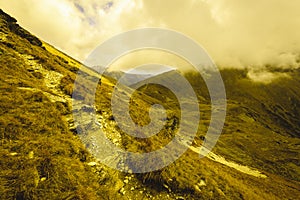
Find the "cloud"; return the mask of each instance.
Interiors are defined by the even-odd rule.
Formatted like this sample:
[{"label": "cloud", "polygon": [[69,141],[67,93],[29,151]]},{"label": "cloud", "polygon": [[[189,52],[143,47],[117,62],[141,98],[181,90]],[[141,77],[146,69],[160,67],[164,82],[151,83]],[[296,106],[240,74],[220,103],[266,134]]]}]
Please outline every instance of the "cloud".
[{"label": "cloud", "polygon": [[247,75],[252,81],[259,83],[267,84],[271,83],[277,79],[284,78],[291,78],[288,74],[284,73],[275,72],[271,72],[263,70],[258,71],[252,70],[250,70]]},{"label": "cloud", "polygon": [[287,68],[294,67],[299,67],[300,41],[300,13],[298,9],[300,5],[300,1],[296,0],[283,1],[279,0],[255,0],[251,1],[229,0],[151,0],[116,0],[112,1],[100,0],[11,0],[5,2],[1,0],[0,5],[4,10],[17,18],[20,24],[40,37],[78,59],[82,60],[99,44],[112,36],[127,30],[143,27],[165,27],[181,32],[194,39],[204,47],[218,65],[224,67],[244,67],[251,68],[260,67],[269,64]]},{"label": "cloud", "polygon": [[300,2],[296,0],[287,1],[275,0],[267,0],[263,1],[257,0],[252,1],[228,0],[216,0],[188,1],[183,2],[176,0],[166,0],[161,3],[161,1],[154,0],[152,1],[145,1],[145,8],[149,15],[155,16],[158,22],[163,22],[168,27],[182,32],[190,36],[205,47],[214,60],[222,66],[237,67],[261,66],[267,64],[277,64],[281,66],[295,64],[300,51],[300,13],[298,9],[300,6]]},{"label": "cloud", "polygon": [[1,8],[6,12],[17,18],[19,24],[44,40],[82,61],[94,48],[106,39],[117,33],[122,32],[123,28],[122,20],[123,16],[140,7],[136,4],[128,0],[117,1],[81,0],[70,1],[72,0],[12,0],[10,1],[0,1]]}]

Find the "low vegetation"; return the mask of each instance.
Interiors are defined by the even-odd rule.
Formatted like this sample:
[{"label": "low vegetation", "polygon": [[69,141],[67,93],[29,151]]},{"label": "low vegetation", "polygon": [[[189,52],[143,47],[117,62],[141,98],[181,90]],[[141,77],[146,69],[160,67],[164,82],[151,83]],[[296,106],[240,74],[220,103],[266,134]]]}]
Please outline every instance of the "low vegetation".
[{"label": "low vegetation", "polygon": [[[118,127],[111,109],[111,97],[116,81],[108,76],[98,77],[97,73],[83,66],[78,62],[35,37],[17,25],[16,21],[0,10],[0,68],[0,199],[297,199],[300,194],[299,123],[300,101],[299,70],[285,71],[291,78],[281,78],[269,84],[255,83],[247,77],[247,70],[221,70],[226,89],[228,100],[227,117],[223,132],[213,151],[231,161],[258,169],[268,177],[263,179],[248,175],[206,158],[200,159],[198,154],[188,149],[177,161],[162,169],[147,173],[134,174],[119,172],[96,161],[89,151],[89,144],[83,144],[79,137],[81,133],[74,123],[73,114],[83,110],[89,116],[94,110],[103,126],[103,130],[111,141],[128,151],[144,153],[162,148],[172,140],[182,124],[193,125],[194,120],[182,121],[179,104],[174,94],[164,87],[153,84],[144,85],[134,92],[130,101],[130,115],[135,124],[146,125],[150,122],[149,109],[153,104],[162,104],[167,112],[166,118],[157,117],[165,122],[164,127],[158,134],[146,139],[137,138],[130,136]],[[210,122],[210,114],[211,108],[207,89],[199,74],[188,72],[184,75],[194,88],[198,96],[201,119],[193,143],[194,147],[201,146]],[[123,86],[115,89],[120,90],[119,103],[123,101],[122,95],[127,96],[133,89]],[[80,109],[72,107],[71,98],[87,103]],[[128,166],[131,171],[146,164],[130,161]],[[84,134],[95,134],[94,122],[86,121],[90,128]],[[92,94],[92,85],[99,79],[94,103]],[[75,91],[74,82],[77,78],[81,78]],[[168,75],[153,77],[168,80]],[[150,163],[150,157],[147,165],[156,165],[155,160]],[[81,75],[76,74],[80,66],[82,70]],[[180,91],[180,82],[174,82]],[[58,77],[45,77],[52,73]]]}]

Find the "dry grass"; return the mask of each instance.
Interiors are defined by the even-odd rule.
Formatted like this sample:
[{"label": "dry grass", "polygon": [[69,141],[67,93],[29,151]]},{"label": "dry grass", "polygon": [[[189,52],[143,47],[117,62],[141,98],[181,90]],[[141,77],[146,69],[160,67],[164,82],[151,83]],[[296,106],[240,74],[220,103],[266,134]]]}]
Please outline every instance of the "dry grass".
[{"label": "dry grass", "polygon": [[[74,70],[74,66],[68,64],[64,59],[50,53],[40,46],[31,45],[27,40],[9,32],[7,28],[1,25],[1,34],[4,35],[1,39],[0,48],[0,70],[1,74],[0,81],[0,175],[0,199],[107,199],[115,196],[115,191],[104,184],[114,184],[114,177],[107,177],[107,174],[112,174],[116,172],[104,167],[96,173],[95,169],[86,164],[93,160],[79,139],[69,130],[68,125],[64,119],[65,115],[70,113],[71,106],[60,102],[51,102],[43,92],[51,93],[44,83],[44,77],[34,71],[35,67],[25,63],[23,54],[35,60],[31,63],[40,63],[44,69],[58,72],[65,75],[64,80],[67,84],[62,87],[66,94],[71,94],[71,87],[69,83],[73,79],[67,77],[74,77]],[[28,90],[20,89],[18,87],[28,88]]]},{"label": "dry grass", "polygon": [[[55,71],[63,75],[59,87],[67,95],[72,96],[74,88],[74,82],[80,63],[44,43],[47,51],[40,46],[31,44],[28,40],[10,32],[1,20],[0,66],[1,64],[0,90],[0,199],[112,199],[123,198],[116,193],[123,183],[119,178],[126,175],[101,165],[94,169],[86,164],[93,160],[76,135],[71,132],[64,117],[71,113],[71,106],[61,102],[52,102],[43,92],[52,93],[43,82],[44,76],[34,71],[32,66],[28,65],[20,55],[29,55],[46,69]],[[200,159],[193,151],[188,151],[175,162],[159,171],[136,175],[139,186],[144,186],[154,194],[175,193],[189,199],[298,199],[300,191],[299,178],[299,118],[297,118],[299,111],[299,71],[294,72],[297,76],[293,80],[275,83],[269,86],[253,83],[246,78],[246,71],[226,70],[222,72],[229,99],[227,118],[223,133],[214,151],[218,154],[238,163],[257,168],[268,175],[268,179],[261,179],[249,176],[207,159]],[[180,111],[173,95],[164,88],[153,85],[147,87],[150,91],[143,87],[133,95],[130,106],[131,116],[136,123],[142,125],[149,123],[148,110],[153,103],[162,103],[167,109],[167,116],[165,128],[156,136],[146,139],[139,139],[129,136],[116,127],[110,106],[110,97],[115,81],[107,77],[103,77],[96,93],[96,105],[98,112],[107,115],[107,134],[118,132],[122,138],[121,146],[127,150],[138,152],[149,152],[160,148],[169,142],[180,125]],[[192,73],[184,74],[199,94],[201,119],[194,145],[200,145],[204,138],[210,119],[210,108],[208,94],[202,79]],[[80,98],[85,98],[91,105],[91,96],[85,94],[91,92],[89,85],[99,77],[92,71],[87,69],[81,74],[83,81],[77,89]],[[129,88],[119,88],[123,95],[127,95]],[[145,163],[135,163],[131,168],[139,167]],[[283,94],[290,96],[288,100],[279,96]],[[22,90],[18,87],[32,88],[32,90]],[[154,160],[150,165],[156,165]]]}]

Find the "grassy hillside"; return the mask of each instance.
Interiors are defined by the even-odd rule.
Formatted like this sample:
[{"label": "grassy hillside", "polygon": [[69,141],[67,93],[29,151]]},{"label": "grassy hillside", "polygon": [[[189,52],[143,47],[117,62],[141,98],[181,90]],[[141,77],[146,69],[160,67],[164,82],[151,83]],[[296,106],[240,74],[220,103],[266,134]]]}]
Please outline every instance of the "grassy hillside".
[{"label": "grassy hillside", "polygon": [[[70,130],[66,117],[70,116],[71,106],[64,97],[64,93],[58,94],[54,92],[61,87],[56,85],[56,81],[63,80],[67,77],[75,77],[76,66],[68,64],[63,58],[47,52],[41,42],[30,42],[40,40],[27,32],[26,35],[22,34],[25,30],[15,24],[15,20],[1,11],[0,23],[1,27],[0,59],[1,67],[0,88],[1,92],[0,99],[0,133],[1,140],[0,147],[0,199],[92,199],[107,198],[112,195],[104,184],[105,180],[115,182],[113,176],[109,178],[97,175],[94,169],[87,164],[93,160],[80,141]],[[18,31],[13,30],[18,26]],[[68,90],[63,86],[63,91]]]},{"label": "grassy hillside", "polygon": [[[136,175],[139,181],[148,187],[154,189],[158,192],[166,191],[175,192],[188,199],[207,199],[211,198],[224,199],[281,199],[296,198],[299,193],[299,148],[298,150],[299,139],[288,135],[283,135],[265,127],[263,118],[256,120],[252,119],[239,103],[230,96],[228,108],[228,114],[223,134],[220,139],[214,150],[218,154],[223,155],[226,159],[261,170],[268,177],[264,179],[253,177],[239,172],[221,164],[206,158],[202,159],[197,158],[199,155],[194,152],[189,150],[173,164],[158,171]],[[137,116],[140,123],[143,119],[144,113],[147,107],[143,102],[149,102],[147,99],[151,97],[156,99],[176,114],[177,112],[176,104],[167,104],[163,99],[167,97],[173,100],[176,98],[166,91],[166,89],[158,85],[148,85],[140,88],[139,91],[143,94],[136,93],[133,97],[137,102],[137,107],[132,109],[136,112],[140,109],[142,113]],[[160,141],[153,138],[149,140],[135,140],[119,130],[122,136],[123,146],[126,150],[143,152],[151,151],[163,145],[172,138],[172,134],[168,137],[160,137]],[[200,145],[206,132],[210,117],[209,113],[210,109],[209,105],[200,103],[200,107],[202,114],[202,120],[200,124],[198,132],[193,144],[195,147]],[[102,87],[102,94],[111,94],[112,89]],[[139,101],[138,95],[144,95],[145,92],[148,96],[143,96],[143,101]],[[268,125],[276,127],[277,123],[273,122]],[[281,141],[285,141],[280,146],[276,143]],[[138,167],[143,163],[135,163],[139,166],[131,166]],[[111,126],[117,126],[112,121]],[[243,109],[237,113],[236,109]],[[162,136],[169,136],[165,132]],[[245,103],[245,108],[250,108]],[[113,129],[118,131],[118,126]],[[108,110],[109,116],[112,111]],[[107,104],[111,101],[107,100]]]},{"label": "grassy hillside", "polygon": [[[300,137],[299,130],[300,118],[298,118],[300,97],[300,87],[299,70],[292,70],[284,72],[289,76],[278,79],[268,84],[255,82],[247,77],[247,70],[221,70],[222,75],[226,89],[228,103],[226,120],[224,129],[215,151],[229,159],[270,172],[275,174],[279,174],[286,178],[298,181],[300,177],[299,148]],[[198,80],[195,76],[189,81]]]},{"label": "grassy hillside", "polygon": [[[162,104],[167,111],[164,128],[155,136],[145,139],[141,139],[130,136],[118,127],[111,109],[111,97],[116,81],[109,77],[101,77],[92,70],[86,68],[70,57],[42,41],[17,25],[16,20],[0,10],[0,62],[1,66],[0,89],[0,199],[296,199],[300,196],[299,147],[299,79],[299,71],[286,72],[293,78],[279,80],[270,84],[257,84],[246,77],[247,71],[229,70],[222,71],[228,97],[228,112],[222,136],[213,151],[227,160],[259,170],[266,178],[249,175],[210,157],[199,159],[199,155],[191,148],[172,164],[158,171],[136,174],[120,172],[100,163],[90,153],[95,141],[88,141],[83,144],[80,139],[83,135],[92,136],[97,134],[97,122],[102,125],[102,129],[113,144],[128,151],[139,152],[149,152],[161,148],[173,138],[181,123],[192,125],[193,121],[180,121],[180,109],[174,95],[165,88],[153,84],[140,87],[130,99],[130,116],[136,124],[145,125],[149,123],[148,109],[154,104]],[[193,145],[194,149],[202,144],[210,119],[210,106],[206,89],[198,76],[191,73],[185,75],[198,93],[202,118]],[[117,97],[120,104],[132,92],[131,88],[120,85],[117,90],[121,91]],[[135,163],[133,158],[129,164],[121,163],[131,171],[146,164],[144,163]],[[101,80],[98,84],[94,103],[91,87],[99,77]],[[74,95],[74,80],[79,76],[81,81]],[[81,118],[82,124],[78,125],[74,121],[74,115]],[[96,115],[96,121],[92,121],[90,117],[94,110]],[[147,165],[156,165],[155,161],[149,159]],[[112,160],[117,154],[112,151]],[[168,78],[166,75],[154,79]],[[102,146],[95,146],[100,152]],[[81,74],[76,74],[81,66]],[[79,104],[72,104],[73,100]],[[97,141],[99,145],[104,141]]]}]

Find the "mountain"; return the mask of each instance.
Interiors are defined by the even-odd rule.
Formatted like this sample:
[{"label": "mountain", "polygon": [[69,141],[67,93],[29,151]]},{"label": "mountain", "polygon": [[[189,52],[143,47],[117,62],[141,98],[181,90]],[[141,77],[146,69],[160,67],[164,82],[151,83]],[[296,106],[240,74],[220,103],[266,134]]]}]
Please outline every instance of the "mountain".
[{"label": "mountain", "polygon": [[[299,153],[299,149],[298,145],[300,134],[299,130],[300,118],[297,116],[299,112],[300,92],[300,81],[299,77],[300,69],[285,70],[284,72],[280,69],[272,69],[272,73],[284,73],[286,75],[267,84],[250,79],[247,70],[226,69],[221,71],[227,94],[227,115],[224,129],[220,139],[214,150],[225,157],[242,164],[248,165],[268,171],[272,171],[294,180],[299,181]],[[167,73],[153,77],[137,84],[133,86],[146,94],[160,100],[162,102],[176,102],[176,97],[170,98],[172,93],[169,89],[153,83],[173,84],[179,92],[184,93],[185,89],[178,78],[172,71]],[[209,94],[203,80],[199,74],[190,71],[183,74],[196,91],[200,105],[200,112],[202,112],[202,119],[203,123],[209,123],[209,113],[210,109],[207,105],[209,101]],[[200,121],[200,128],[202,124]]]},{"label": "mountain", "polygon": [[142,80],[147,79],[155,75],[148,73],[144,73],[140,74],[136,73],[130,73],[122,71],[113,71],[111,72],[107,72],[106,74],[111,77],[117,80],[120,80],[123,85],[125,85],[129,86],[133,84]]},{"label": "mountain", "polygon": [[[300,195],[300,167],[299,110],[300,98],[299,69],[288,70],[283,72],[278,69],[268,69],[285,75],[269,83],[256,82],[249,77],[249,71],[232,69],[221,70],[227,94],[227,112],[225,126],[216,146],[205,158],[199,158],[199,147],[202,143],[209,125],[211,107],[207,90],[203,81],[199,75],[193,72],[189,72],[178,74],[175,70],[150,77],[143,83],[127,86],[120,84],[116,88],[116,80],[108,75],[102,76],[46,43],[19,26],[16,20],[0,10],[0,60],[1,64],[0,89],[0,199],[297,199]],[[163,161],[164,157],[154,159],[150,155],[142,162],[134,157],[120,157],[119,152],[112,152],[107,158],[115,167],[122,166],[123,173],[97,159],[96,152],[100,156],[107,152],[105,141],[97,137],[99,124],[109,141],[116,146],[129,152],[145,153],[161,149],[175,137],[177,131],[184,125],[188,127],[185,131],[188,136],[189,128],[195,125],[195,120],[180,121],[181,113],[177,97],[165,87],[153,83],[173,84],[178,91],[184,91],[179,75],[184,77],[193,87],[199,101],[200,119],[198,130],[191,146],[176,161],[161,169],[143,173],[131,173],[139,169],[155,167],[158,162]],[[158,134],[147,138],[138,138],[128,134],[121,128],[132,121],[142,127],[151,124],[151,116],[164,124]],[[149,136],[147,132],[141,132],[135,124],[127,129],[133,133]],[[121,105],[126,105],[129,98],[129,117],[124,115]],[[184,136],[182,141],[175,141],[179,150],[187,145]],[[161,114],[161,108],[156,107],[149,111],[156,104],[162,104],[166,110],[166,115]],[[116,106],[114,111],[111,104],[112,97],[116,99]],[[150,130],[156,130],[160,123],[154,123]],[[189,106],[191,100],[188,96],[183,101]],[[195,117],[194,109],[190,111],[189,117]],[[93,84],[97,86],[97,91],[92,89]],[[178,152],[170,152],[172,156]]]},{"label": "mountain", "polygon": [[147,67],[150,68],[149,72],[139,69],[139,66],[137,69],[126,71],[119,70],[119,71],[113,70],[115,71],[104,72],[104,74],[113,78],[119,81],[120,81],[121,84],[128,86],[134,85],[144,80],[154,77],[170,72],[175,71],[175,69],[167,66],[163,66],[165,67],[160,69],[156,69],[157,67],[158,66],[154,66],[152,70],[150,65]]}]

